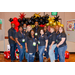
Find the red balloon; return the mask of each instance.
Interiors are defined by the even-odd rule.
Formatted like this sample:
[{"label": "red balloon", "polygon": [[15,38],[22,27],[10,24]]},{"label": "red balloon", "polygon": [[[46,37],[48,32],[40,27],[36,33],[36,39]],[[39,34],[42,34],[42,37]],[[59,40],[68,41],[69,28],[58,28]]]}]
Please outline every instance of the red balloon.
[{"label": "red balloon", "polygon": [[18,28],[18,27],[13,28],[16,30],[17,33],[19,31]]},{"label": "red balloon", "polygon": [[18,20],[15,16],[13,19],[14,22],[17,22]]},{"label": "red balloon", "polygon": [[65,58],[69,58],[69,52],[67,51],[65,51]]},{"label": "red balloon", "polygon": [[21,24],[19,22],[15,22],[15,26],[17,27]]},{"label": "red balloon", "polygon": [[40,27],[44,27],[46,25],[42,25],[41,23]]}]

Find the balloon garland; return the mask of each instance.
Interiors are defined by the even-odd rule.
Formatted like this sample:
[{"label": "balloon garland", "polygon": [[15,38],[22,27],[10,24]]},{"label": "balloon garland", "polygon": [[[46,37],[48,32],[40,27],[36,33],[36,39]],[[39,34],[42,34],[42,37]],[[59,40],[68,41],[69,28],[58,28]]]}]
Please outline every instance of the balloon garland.
[{"label": "balloon garland", "polygon": [[32,16],[29,18],[25,18],[25,15],[27,14],[21,13],[20,14],[19,18],[13,17],[15,18],[11,18],[8,20],[12,23],[10,24],[14,23],[15,25],[15,29],[18,33],[18,26],[21,25],[23,26],[24,23],[26,23],[26,25],[31,25],[32,29],[33,27],[34,29],[35,25],[34,26],[35,22],[38,22],[40,27],[44,27],[45,25],[48,26],[53,26],[58,25],[62,27],[63,27],[65,26],[58,21],[62,19],[59,18],[59,16],[53,17],[51,18],[47,13],[45,16],[41,16],[39,12],[38,14],[36,13]]}]

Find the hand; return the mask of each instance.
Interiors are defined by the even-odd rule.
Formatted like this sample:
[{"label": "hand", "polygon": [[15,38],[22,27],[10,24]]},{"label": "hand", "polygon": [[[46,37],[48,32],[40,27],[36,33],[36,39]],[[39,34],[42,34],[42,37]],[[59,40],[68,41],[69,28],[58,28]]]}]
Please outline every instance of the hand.
[{"label": "hand", "polygon": [[57,46],[56,44],[57,48],[59,47],[58,43]]},{"label": "hand", "polygon": [[51,47],[50,45],[49,50],[51,50],[52,46]]},{"label": "hand", "polygon": [[23,47],[21,44],[20,46],[21,50]]},{"label": "hand", "polygon": [[26,52],[28,52],[28,49],[26,49]]},{"label": "hand", "polygon": [[46,53],[47,52],[47,48],[45,48]]}]

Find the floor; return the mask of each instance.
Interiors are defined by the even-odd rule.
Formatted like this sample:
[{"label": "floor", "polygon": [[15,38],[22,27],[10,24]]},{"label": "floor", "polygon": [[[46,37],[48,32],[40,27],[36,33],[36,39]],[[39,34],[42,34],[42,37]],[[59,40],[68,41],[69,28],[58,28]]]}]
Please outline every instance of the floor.
[{"label": "floor", "polygon": [[[4,54],[2,53],[0,53],[0,62],[11,62],[11,59],[8,59],[4,58]],[[65,62],[75,62],[75,54],[70,54],[69,59],[65,59]],[[27,62],[25,58],[23,61],[23,62]],[[15,60],[14,62],[19,62],[19,60]],[[35,61],[34,59],[34,62],[38,62],[40,61]],[[51,60],[47,61],[50,62],[50,61]],[[45,60],[45,57],[44,58]],[[58,61],[59,63],[59,60]]]}]

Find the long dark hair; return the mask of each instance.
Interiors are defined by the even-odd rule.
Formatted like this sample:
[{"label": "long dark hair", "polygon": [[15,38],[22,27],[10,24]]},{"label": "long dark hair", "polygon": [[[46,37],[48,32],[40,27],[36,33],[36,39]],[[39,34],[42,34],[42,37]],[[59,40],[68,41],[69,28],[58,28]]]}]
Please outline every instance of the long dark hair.
[{"label": "long dark hair", "polygon": [[61,33],[65,33],[64,27],[62,27],[60,25],[59,29],[61,27],[62,28],[63,32]]},{"label": "long dark hair", "polygon": [[[33,30],[34,29],[30,30],[29,35],[30,38],[32,38],[31,33],[31,31],[35,31]],[[35,38],[35,33],[34,36]]]}]

